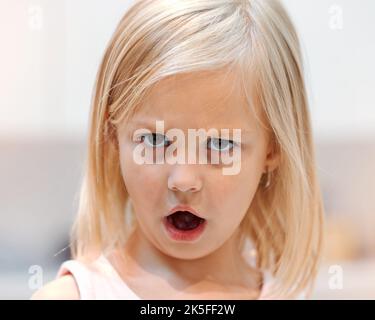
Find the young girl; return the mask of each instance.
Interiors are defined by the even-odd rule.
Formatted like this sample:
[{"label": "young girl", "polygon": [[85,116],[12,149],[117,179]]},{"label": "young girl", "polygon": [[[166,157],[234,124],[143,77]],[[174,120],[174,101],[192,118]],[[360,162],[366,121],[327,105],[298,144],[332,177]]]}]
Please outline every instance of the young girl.
[{"label": "young girl", "polygon": [[[56,279],[37,291],[32,298],[38,299],[293,299],[310,292],[318,267],[322,246],[323,205],[317,177],[313,141],[298,36],[282,5],[275,0],[139,0],[132,5],[120,22],[106,51],[98,73],[92,106],[86,168],[81,190],[78,216],[72,232],[72,259],[63,263],[58,271]],[[187,135],[189,129],[240,129],[240,138],[225,139],[219,134],[207,135],[204,145],[207,154],[229,161],[234,153],[241,154],[231,162],[241,167],[235,174],[222,174],[227,162],[201,164],[181,163],[137,163],[135,155],[138,148],[155,153],[161,150],[167,160],[174,156],[166,151],[174,128]],[[162,121],[166,132],[156,132],[157,121]],[[189,156],[195,152],[195,148],[188,148]],[[178,147],[185,150],[181,142]]]}]

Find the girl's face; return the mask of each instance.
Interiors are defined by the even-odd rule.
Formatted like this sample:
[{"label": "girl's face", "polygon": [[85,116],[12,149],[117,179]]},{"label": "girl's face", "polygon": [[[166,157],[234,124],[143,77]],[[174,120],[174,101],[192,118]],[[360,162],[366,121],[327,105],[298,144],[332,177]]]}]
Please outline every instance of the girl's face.
[{"label": "girl's face", "polygon": [[[140,234],[166,255],[182,259],[193,259],[203,257],[213,252],[220,247],[235,234],[251,203],[258,186],[260,178],[267,165],[272,171],[276,164],[276,158],[272,151],[268,135],[258,123],[255,116],[246,105],[244,96],[236,82],[236,74],[223,71],[211,71],[172,76],[161,81],[150,91],[139,110],[130,123],[119,128],[118,134],[121,170],[126,188],[131,199],[138,223]],[[185,134],[185,154],[192,152],[188,147],[188,129],[202,129],[207,131],[211,128],[220,129],[229,129],[229,133],[236,129],[241,129],[240,145],[234,146],[227,141],[214,140],[205,144],[207,152],[211,149],[225,158],[228,148],[241,148],[240,160],[241,164],[240,170],[237,174],[227,175],[223,174],[224,164],[213,164],[171,163],[137,164],[134,158],[134,149],[142,143],[145,149],[150,148],[154,151],[158,148],[167,148],[168,144],[163,145],[163,141],[175,141],[168,136],[168,129],[181,129]],[[173,239],[166,230],[164,221],[170,210],[180,204],[188,205],[206,220],[203,232],[193,241]],[[137,129],[147,129],[155,133],[157,120],[163,120],[165,136],[158,136],[153,140],[152,133],[142,139],[133,135]]]}]

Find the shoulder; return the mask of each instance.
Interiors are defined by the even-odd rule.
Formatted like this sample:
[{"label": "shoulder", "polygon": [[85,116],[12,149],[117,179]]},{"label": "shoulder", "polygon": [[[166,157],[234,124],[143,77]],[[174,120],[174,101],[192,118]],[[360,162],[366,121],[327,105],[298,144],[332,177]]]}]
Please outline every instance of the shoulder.
[{"label": "shoulder", "polygon": [[48,283],[38,290],[31,296],[30,300],[49,300],[53,299],[60,300],[79,300],[80,298],[79,291],[78,287],[74,278],[71,274],[67,274],[60,277]]}]

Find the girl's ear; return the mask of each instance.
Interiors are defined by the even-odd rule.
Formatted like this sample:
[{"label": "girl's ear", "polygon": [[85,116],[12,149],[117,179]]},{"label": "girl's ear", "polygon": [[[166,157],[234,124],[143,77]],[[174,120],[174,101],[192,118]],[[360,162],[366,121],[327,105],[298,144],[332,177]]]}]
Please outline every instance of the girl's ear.
[{"label": "girl's ear", "polygon": [[267,150],[267,154],[264,167],[264,172],[271,171],[275,170],[279,165],[280,161],[280,149],[276,142],[277,141],[273,138],[272,137],[269,141]]}]

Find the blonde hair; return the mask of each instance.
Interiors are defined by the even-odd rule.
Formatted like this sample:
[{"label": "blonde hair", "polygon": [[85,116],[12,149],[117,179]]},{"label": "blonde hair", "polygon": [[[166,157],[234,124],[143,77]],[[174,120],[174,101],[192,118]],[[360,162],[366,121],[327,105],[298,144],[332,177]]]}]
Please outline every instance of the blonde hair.
[{"label": "blonde hair", "polygon": [[280,163],[272,173],[272,182],[269,188],[258,188],[248,212],[241,224],[242,239],[251,239],[257,251],[256,264],[260,269],[270,269],[276,280],[274,290],[280,297],[294,297],[307,288],[311,288],[316,275],[322,249],[323,207],[316,170],[315,155],[298,37],[291,21],[282,5],[277,0],[142,0],[134,2],[121,20],[106,50],[97,75],[90,117],[87,157],[81,191],[77,218],[72,230],[72,255],[77,259],[124,244],[134,223],[133,214],[120,169],[116,128],[119,123],[126,123],[136,111],[151,86],[167,76],[196,71],[211,71],[226,68],[238,70],[238,77],[248,100],[249,107],[259,106],[266,119],[264,125],[271,134],[280,155]]}]

